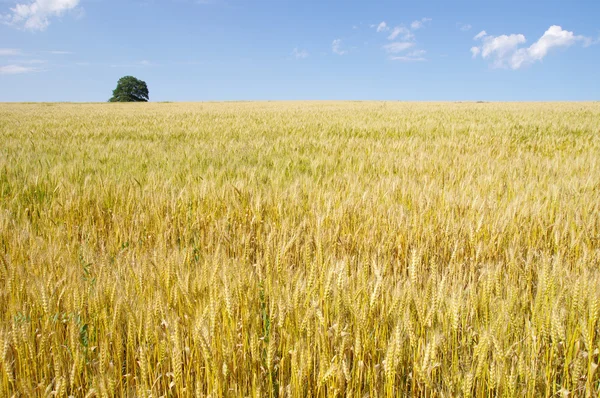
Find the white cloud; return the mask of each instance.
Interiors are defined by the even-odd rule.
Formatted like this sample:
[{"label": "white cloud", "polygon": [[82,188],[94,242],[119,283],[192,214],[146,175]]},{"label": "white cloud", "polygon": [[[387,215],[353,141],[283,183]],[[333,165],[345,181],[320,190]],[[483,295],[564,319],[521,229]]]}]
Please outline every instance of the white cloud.
[{"label": "white cloud", "polygon": [[407,62],[416,61],[425,61],[424,55],[426,50],[417,49],[405,55],[399,55],[407,50],[416,46],[416,40],[413,31],[424,27],[424,24],[431,21],[431,18],[424,18],[415,21],[409,27],[404,24],[397,25],[392,30],[386,22],[380,23],[377,27],[377,32],[389,31],[387,39],[393,42],[391,42],[382,46],[382,48],[388,55],[389,59]]},{"label": "white cloud", "polygon": [[390,54],[394,54],[402,52],[414,46],[416,44],[412,42],[394,42],[383,46],[383,48],[386,52]]},{"label": "white cloud", "polygon": [[389,28],[385,21],[384,21],[377,25],[376,31],[379,32],[385,31],[389,30]]},{"label": "white cloud", "polygon": [[393,30],[389,36],[388,35],[388,40],[395,40],[398,36],[402,35],[402,39],[405,40],[410,40],[414,38],[414,36],[406,27],[402,26],[398,26],[393,29]]},{"label": "white cloud", "polygon": [[7,62],[12,62],[17,63],[23,65],[45,64],[49,61],[41,59],[28,59],[24,60],[20,59],[22,60],[10,60]]},{"label": "white cloud", "polygon": [[46,29],[50,23],[51,17],[61,17],[65,12],[75,10],[81,0],[34,0],[33,2],[27,3],[17,3],[15,7],[10,9],[11,13],[3,17],[8,24],[18,26],[28,30],[38,30],[42,31]]},{"label": "white cloud", "polygon": [[22,55],[21,50],[17,49],[7,48],[0,48],[0,56],[13,56]]},{"label": "white cloud", "polygon": [[411,28],[414,30],[416,30],[421,28],[425,25],[423,24],[429,22],[433,19],[429,18],[423,18],[420,20],[416,20],[411,23]]},{"label": "white cloud", "polygon": [[493,55],[499,59],[503,59],[508,55],[516,51],[519,45],[526,42],[525,36],[521,34],[512,34],[510,35],[503,35],[495,37],[491,36],[486,36],[482,47],[481,48],[481,54],[483,58],[487,58]]},{"label": "white cloud", "polygon": [[469,31],[472,27],[472,25],[468,24],[459,24],[459,27],[461,31]]},{"label": "white cloud", "polygon": [[555,25],[550,27],[538,41],[528,48],[528,52],[533,59],[538,60],[542,59],[547,53],[550,48],[555,47],[568,47],[574,44],[578,41],[582,41],[585,45],[591,42],[590,38],[580,35],[576,36],[573,32],[564,30],[559,26]]},{"label": "white cloud", "polygon": [[426,61],[426,57],[425,59],[424,56],[427,52],[424,50],[415,50],[410,52],[404,56],[391,56],[390,59],[395,61],[408,62],[421,62]]},{"label": "white cloud", "polygon": [[484,30],[480,32],[472,39],[477,40],[478,40],[486,36],[487,36],[487,34],[485,30]]},{"label": "white cloud", "polygon": [[49,54],[58,55],[69,55],[73,54],[72,52],[68,51],[60,51],[54,50],[52,51],[48,51]]},{"label": "white cloud", "polygon": [[[108,67],[113,68],[140,68],[153,67],[157,67],[161,65],[148,60],[140,60],[142,61],[137,61],[133,63],[121,64],[109,64]],[[90,64],[88,63],[83,63],[88,65]]]},{"label": "white cloud", "polygon": [[412,57],[421,57],[425,55],[426,53],[426,51],[424,50],[414,50],[407,54],[407,56]]},{"label": "white cloud", "polygon": [[7,65],[5,66],[0,66],[0,75],[4,75],[19,74],[29,73],[38,71],[38,69],[37,68],[21,66],[19,65]]},{"label": "white cloud", "polygon": [[422,62],[427,60],[423,57],[418,57],[400,56],[394,56],[389,58],[392,59],[390,60],[405,62]]},{"label": "white cloud", "polygon": [[292,52],[292,56],[297,59],[303,59],[308,57],[309,55],[309,53],[305,50],[299,50],[298,48],[294,48]]},{"label": "white cloud", "polygon": [[334,39],[332,43],[332,52],[338,55],[343,55],[347,53],[347,51],[341,49],[341,45],[342,41],[341,39]]},{"label": "white cloud", "polygon": [[586,36],[576,35],[570,31],[563,30],[560,26],[552,25],[532,46],[519,48],[519,45],[526,42],[525,36],[521,34],[516,34],[496,36],[487,35],[485,31],[480,32],[474,39],[483,41],[481,46],[470,48],[474,59],[479,55],[484,59],[492,60],[492,66],[501,68],[508,67],[512,69],[518,69],[526,65],[542,60],[552,48],[566,48],[580,42],[585,46],[591,44],[592,40]]}]

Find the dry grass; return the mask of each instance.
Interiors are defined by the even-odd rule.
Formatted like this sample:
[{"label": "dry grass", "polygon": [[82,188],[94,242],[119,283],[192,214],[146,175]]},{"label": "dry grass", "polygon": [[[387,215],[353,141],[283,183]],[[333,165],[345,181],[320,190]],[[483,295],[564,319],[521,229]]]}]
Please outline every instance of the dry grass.
[{"label": "dry grass", "polygon": [[600,104],[425,104],[315,103],[0,105],[0,396],[252,396],[260,397],[389,396],[595,396],[599,393],[600,237]]}]

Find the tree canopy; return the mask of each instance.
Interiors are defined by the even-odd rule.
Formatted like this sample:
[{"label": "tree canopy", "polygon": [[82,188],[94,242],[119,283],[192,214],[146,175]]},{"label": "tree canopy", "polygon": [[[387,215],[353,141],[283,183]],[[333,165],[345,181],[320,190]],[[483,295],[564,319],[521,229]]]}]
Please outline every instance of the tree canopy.
[{"label": "tree canopy", "polygon": [[147,102],[149,99],[149,91],[146,82],[142,81],[132,76],[125,76],[118,80],[117,86],[113,91],[113,95],[109,100],[109,102]]}]

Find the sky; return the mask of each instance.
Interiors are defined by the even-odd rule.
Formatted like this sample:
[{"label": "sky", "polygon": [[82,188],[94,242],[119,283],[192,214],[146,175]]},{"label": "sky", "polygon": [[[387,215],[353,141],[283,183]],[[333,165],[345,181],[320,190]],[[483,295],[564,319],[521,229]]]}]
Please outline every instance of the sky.
[{"label": "sky", "polygon": [[0,0],[0,102],[40,101],[103,102],[108,100],[120,76],[132,75],[148,83],[151,101],[314,100],[489,101],[600,101],[600,0],[524,0],[476,1],[426,0],[422,1],[294,0]]}]

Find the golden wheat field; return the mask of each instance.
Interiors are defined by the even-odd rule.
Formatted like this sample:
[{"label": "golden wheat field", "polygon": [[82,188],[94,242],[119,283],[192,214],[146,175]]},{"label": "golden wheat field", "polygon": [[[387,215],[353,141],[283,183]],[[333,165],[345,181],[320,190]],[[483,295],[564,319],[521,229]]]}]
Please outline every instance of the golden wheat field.
[{"label": "golden wheat field", "polygon": [[250,102],[182,104],[0,104],[0,396],[5,397],[204,397],[469,397],[599,396],[600,303],[600,103],[543,103]]}]

